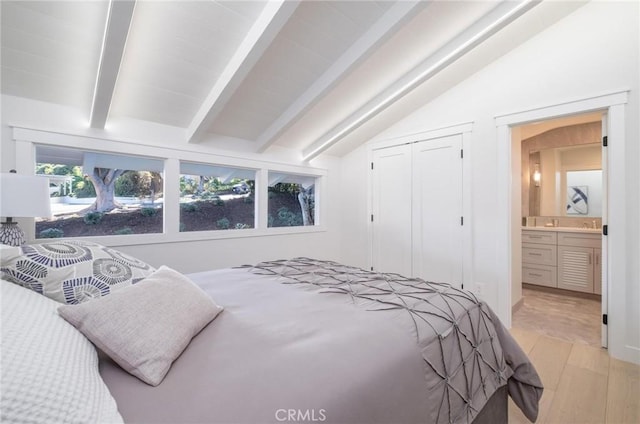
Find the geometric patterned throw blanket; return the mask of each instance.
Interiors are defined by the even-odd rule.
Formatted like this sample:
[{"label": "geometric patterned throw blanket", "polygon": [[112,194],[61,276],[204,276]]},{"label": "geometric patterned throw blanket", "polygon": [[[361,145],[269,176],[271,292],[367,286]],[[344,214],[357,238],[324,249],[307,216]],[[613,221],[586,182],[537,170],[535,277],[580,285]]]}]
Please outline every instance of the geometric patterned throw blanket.
[{"label": "geometric patterned throw blanket", "polygon": [[[506,346],[516,352],[509,352],[506,359],[502,340],[511,338],[488,306],[477,298],[473,293],[455,288],[448,284],[428,282],[420,279],[367,271],[333,262],[304,258],[297,258],[290,260],[270,261],[247,267],[248,271],[255,274],[274,276],[281,283],[315,287],[319,293],[330,293],[348,296],[354,305],[368,311],[388,314],[389,318],[400,324],[414,338],[421,352],[425,367],[425,377],[428,388],[428,398],[424,400],[431,407],[430,415],[425,421],[436,423],[468,423],[473,420],[497,388],[505,385],[514,372],[513,363],[525,365],[529,374],[533,369],[533,377],[523,383],[533,386],[533,399],[517,399],[521,396],[512,396],[530,419],[537,415],[537,403],[542,387],[533,368],[513,340],[507,340]],[[522,393],[521,381],[516,390]]]}]

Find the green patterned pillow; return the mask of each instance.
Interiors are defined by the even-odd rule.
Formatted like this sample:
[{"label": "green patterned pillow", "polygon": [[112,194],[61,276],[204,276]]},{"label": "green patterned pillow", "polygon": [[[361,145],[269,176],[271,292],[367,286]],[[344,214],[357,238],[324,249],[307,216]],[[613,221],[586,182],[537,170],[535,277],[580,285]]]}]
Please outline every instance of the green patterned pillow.
[{"label": "green patterned pillow", "polygon": [[3,254],[0,268],[3,278],[33,290],[57,301],[68,304],[77,304],[91,299],[105,296],[124,287],[132,285],[145,278],[155,271],[153,267],[139,260],[114,249],[91,242],[79,240],[62,240],[28,245],[24,245],[13,253]]}]

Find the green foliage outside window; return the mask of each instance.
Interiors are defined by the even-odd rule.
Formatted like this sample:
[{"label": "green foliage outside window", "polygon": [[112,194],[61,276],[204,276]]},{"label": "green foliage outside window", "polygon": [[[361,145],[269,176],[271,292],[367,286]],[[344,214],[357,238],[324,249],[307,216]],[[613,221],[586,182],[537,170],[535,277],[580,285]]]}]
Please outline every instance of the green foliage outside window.
[{"label": "green foliage outside window", "polygon": [[[148,196],[152,194],[158,195],[162,193],[162,178],[160,174],[156,172],[144,171],[126,171],[116,180],[115,191],[115,195],[119,197],[136,197],[140,198]],[[69,176],[73,177],[72,185],[72,196],[79,198],[90,198],[96,196],[96,191],[91,181],[83,175],[83,170],[81,166],[73,166],[58,164],[39,163],[36,167],[36,174],[63,176]]]},{"label": "green foliage outside window", "polygon": [[222,219],[217,220],[216,224],[219,229],[229,229],[230,225],[230,221],[226,217],[220,218]]},{"label": "green foliage outside window", "polygon": [[62,238],[64,235],[64,231],[57,228],[49,228],[39,232],[39,238]]},{"label": "green foliage outside window", "polygon": [[84,222],[88,225],[96,225],[100,223],[102,221],[104,214],[100,212],[95,211],[93,212],[89,212],[84,215]]}]

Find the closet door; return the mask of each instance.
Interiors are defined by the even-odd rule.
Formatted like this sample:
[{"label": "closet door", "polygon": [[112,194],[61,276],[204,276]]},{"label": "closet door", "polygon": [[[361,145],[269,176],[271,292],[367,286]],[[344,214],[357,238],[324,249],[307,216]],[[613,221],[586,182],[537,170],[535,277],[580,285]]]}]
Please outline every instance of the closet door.
[{"label": "closet door", "polygon": [[398,273],[405,275],[411,275],[411,211],[411,199],[412,195],[411,186],[411,144],[374,150],[373,155],[372,171],[373,175],[372,200],[373,213],[372,220],[372,266],[375,271]]},{"label": "closet door", "polygon": [[462,135],[456,135],[414,143],[412,155],[413,161],[413,205],[412,210],[413,246],[413,276],[436,282],[447,282],[457,287],[462,285],[463,271],[462,218]]}]

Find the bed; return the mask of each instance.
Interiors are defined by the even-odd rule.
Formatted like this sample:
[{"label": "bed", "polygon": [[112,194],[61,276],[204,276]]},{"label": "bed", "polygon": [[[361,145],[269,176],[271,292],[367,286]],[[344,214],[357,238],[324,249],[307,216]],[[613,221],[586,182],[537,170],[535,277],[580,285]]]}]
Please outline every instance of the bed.
[{"label": "bed", "polygon": [[[197,329],[157,384],[150,385],[118,363],[107,347],[97,354],[97,370],[124,423],[247,423],[280,422],[380,423],[486,423],[507,422],[507,391],[531,421],[535,421],[542,385],[531,363],[490,309],[470,292],[393,274],[378,274],[333,262],[306,258],[293,258],[237,268],[190,274],[186,277],[220,307],[201,329]],[[115,293],[57,308],[75,311],[118,296],[128,296],[154,274],[144,277],[132,274],[129,284]],[[15,257],[7,267],[3,258],[3,277],[17,282]],[[109,253],[118,263],[141,264],[125,255]],[[64,295],[64,289],[51,291],[53,298]],[[6,363],[3,343],[3,384]],[[30,289],[48,286],[32,282]],[[86,328],[68,320],[87,335]],[[165,325],[167,338],[175,332]],[[7,403],[3,392],[3,419]],[[96,293],[82,288],[76,293]]]}]

